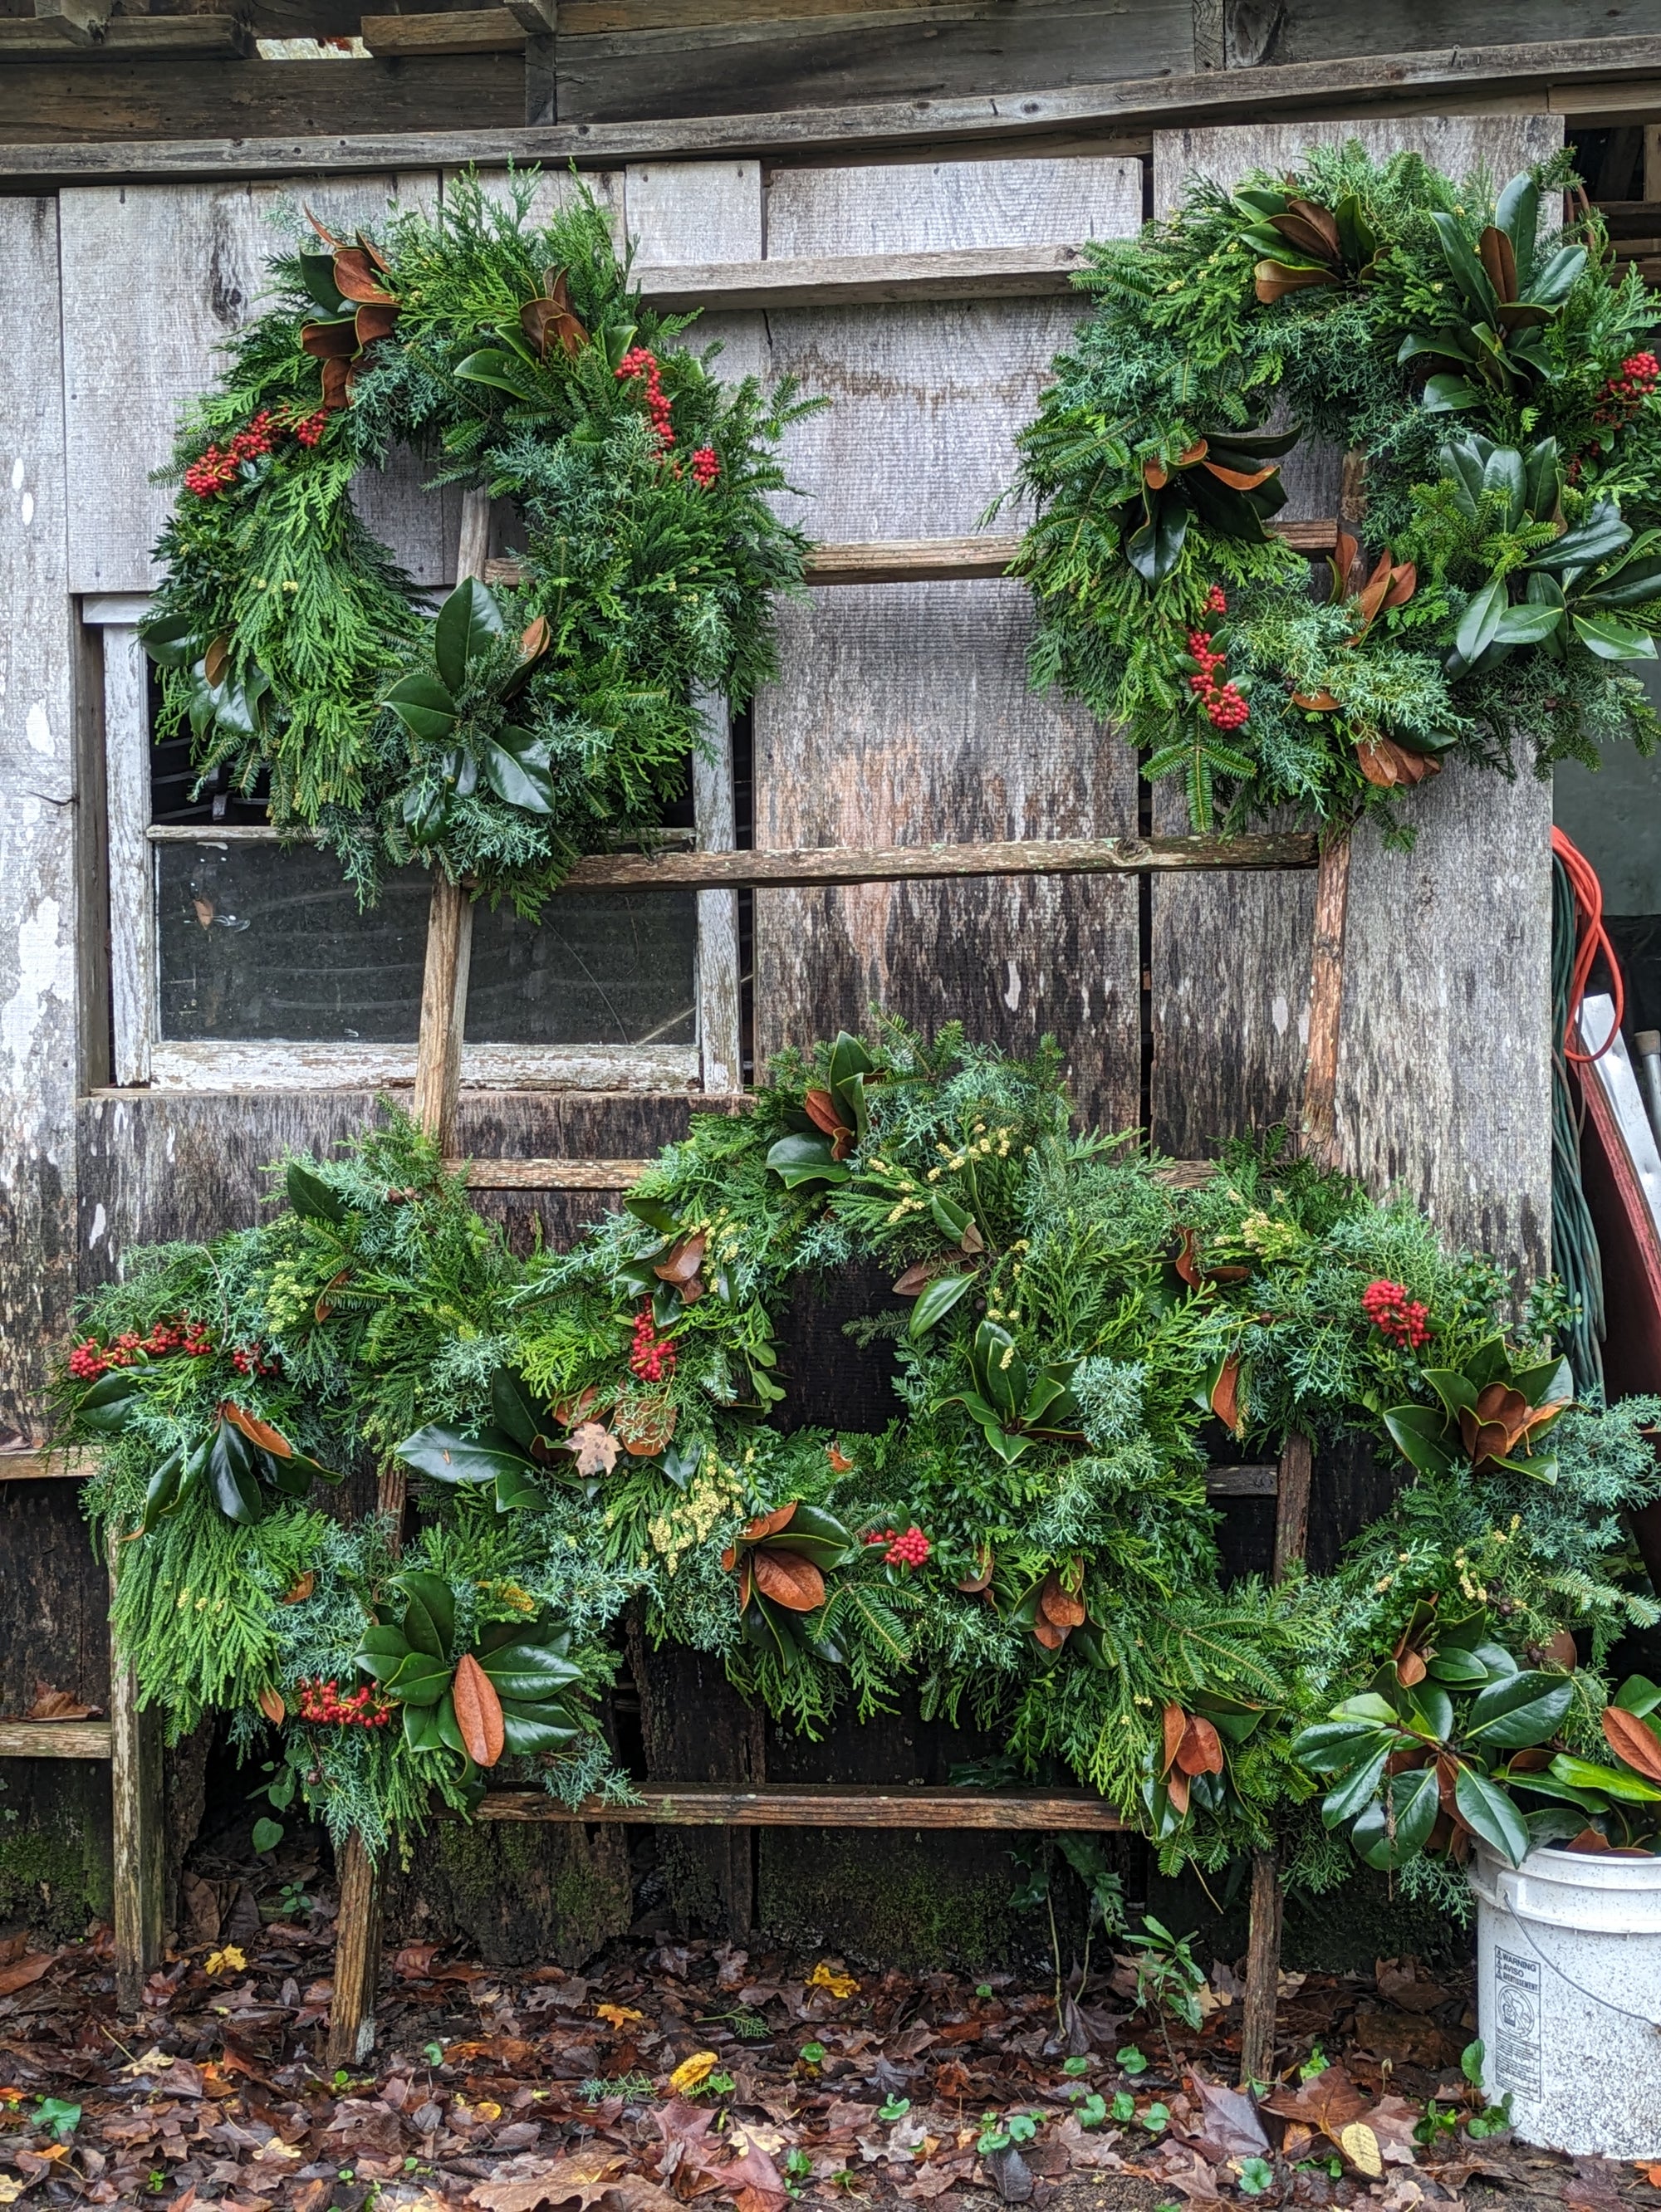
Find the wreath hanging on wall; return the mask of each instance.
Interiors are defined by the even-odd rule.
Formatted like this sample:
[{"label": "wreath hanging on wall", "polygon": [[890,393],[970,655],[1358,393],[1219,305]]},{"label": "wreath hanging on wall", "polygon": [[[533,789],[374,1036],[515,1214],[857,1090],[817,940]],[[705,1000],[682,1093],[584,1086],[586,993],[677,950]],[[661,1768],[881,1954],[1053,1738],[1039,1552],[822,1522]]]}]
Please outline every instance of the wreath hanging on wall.
[{"label": "wreath hanging on wall", "polygon": [[[119,1547],[116,1632],[174,1730],[227,1709],[238,1742],[269,1759],[271,1792],[374,1843],[422,1820],[431,1793],[462,1809],[513,1765],[563,1796],[625,1789],[593,1717],[632,1601],[655,1637],[719,1655],[741,1692],[812,1735],[843,1705],[867,1717],[910,1692],[926,1712],[995,1732],[995,1779],[1074,1778],[1099,1790],[1175,1863],[1218,1864],[1278,1832],[1300,1881],[1335,1880],[1348,1857],[1308,1814],[1318,1785],[1296,1735],[1411,1649],[1477,1650],[1458,1681],[1548,1670],[1548,1705],[1573,1756],[1597,1750],[1603,1658],[1627,1626],[1657,1620],[1620,1516],[1657,1495],[1652,1400],[1582,1407],[1554,1341],[1567,1316],[1555,1285],[1539,1285],[1516,1333],[1512,1283],[1484,1263],[1443,1249],[1422,1218],[1266,1146],[1237,1146],[1202,1188],[1178,1188],[1118,1140],[1074,1129],[1054,1049],[1027,1063],[891,1026],[781,1061],[751,1116],[708,1116],[569,1252],[516,1259],[407,1122],[364,1134],[337,1162],[287,1166],[284,1209],[263,1226],[129,1259],[127,1280],[94,1295],[61,1386],[64,1435],[103,1447],[88,1507]],[[1204,1470],[1220,1453],[1261,1460],[1296,1429],[1324,1442],[1360,1434],[1415,1483],[1332,1573],[1230,1582]],[[790,1425],[774,1316],[852,1262],[885,1267],[896,1291],[850,1332],[894,1347],[897,1418],[878,1435]],[[342,1526],[312,1486],[319,1474],[395,1462],[413,1477],[423,1526],[400,1560],[380,1521]],[[1369,1789],[1383,1770],[1376,1710],[1352,1751]],[[1463,1834],[1507,1834],[1482,1797]]]},{"label": "wreath hanging on wall", "polygon": [[[534,913],[576,856],[656,825],[699,738],[697,686],[741,701],[771,672],[770,596],[800,585],[805,541],[772,513],[780,434],[804,407],[788,380],[767,397],[753,378],[729,386],[677,339],[692,317],[660,317],[642,306],[613,246],[605,211],[577,185],[569,205],[533,220],[534,173],[496,199],[471,174],[451,185],[436,212],[399,214],[380,238],[336,236],[319,223],[272,269],[277,301],[229,341],[230,368],[191,414],[171,470],[182,491],[156,550],[167,571],[142,635],[163,678],[162,732],[188,726],[198,773],[225,768],[244,793],[268,775],[270,817],[280,830],[319,831],[367,898],[385,869],[421,860]],[[354,507],[352,487],[407,444],[426,461],[429,486],[473,485],[513,504],[524,533],[523,580],[512,591],[464,581],[436,617]]]},{"label": "wreath hanging on wall", "polygon": [[[1019,491],[1037,505],[1018,562],[1037,598],[1034,680],[1074,692],[1146,750],[1145,773],[1181,779],[1196,830],[1288,806],[1305,823],[1342,824],[1436,773],[1446,754],[1509,769],[1518,750],[1541,769],[1625,738],[1650,750],[1658,725],[1630,665],[1653,659],[1661,611],[1661,366],[1649,347],[1657,307],[1635,269],[1618,278],[1603,223],[1578,191],[1572,222],[1556,220],[1573,178],[1567,156],[1492,193],[1482,178],[1459,186],[1411,153],[1378,165],[1354,143],[1312,149],[1296,175],[1254,174],[1234,194],[1194,179],[1175,213],[1134,240],[1092,244],[1077,282],[1098,303],[1022,437]],[[1343,534],[1324,586],[1311,592],[1308,561],[1275,535],[1271,519],[1287,501],[1280,465],[1302,438],[1365,457],[1365,552]]]}]

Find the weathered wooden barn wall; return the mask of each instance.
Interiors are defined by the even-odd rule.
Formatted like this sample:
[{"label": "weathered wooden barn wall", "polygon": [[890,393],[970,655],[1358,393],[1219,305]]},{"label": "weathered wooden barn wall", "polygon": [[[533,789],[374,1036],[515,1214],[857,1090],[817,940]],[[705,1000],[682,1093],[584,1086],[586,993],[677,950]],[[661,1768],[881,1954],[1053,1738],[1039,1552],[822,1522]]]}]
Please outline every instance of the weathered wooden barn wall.
[{"label": "weathered wooden barn wall", "polygon": [[[1358,833],[1352,871],[1338,1099],[1343,1159],[1377,1191],[1399,1187],[1451,1237],[1539,1270],[1548,1261],[1550,1168],[1549,1060],[1550,788],[1524,763],[1515,781],[1453,765],[1409,808],[1420,836],[1411,855],[1387,849],[1372,825]],[[1307,887],[1230,877],[1153,884],[1153,1139],[1181,1157],[1213,1152],[1219,1138],[1269,1115],[1295,1115],[1301,1083],[1313,902]],[[1343,126],[1378,155],[1412,147],[1457,176],[1483,167],[1501,180],[1562,143],[1557,118],[1421,118]],[[1155,211],[1171,207],[1191,172],[1231,184],[1255,166],[1283,172],[1324,126],[1278,124],[1157,134],[1153,175]],[[1179,827],[1181,797],[1171,785],[1154,800],[1159,827]],[[1304,477],[1333,489],[1333,474],[1300,456]]]}]

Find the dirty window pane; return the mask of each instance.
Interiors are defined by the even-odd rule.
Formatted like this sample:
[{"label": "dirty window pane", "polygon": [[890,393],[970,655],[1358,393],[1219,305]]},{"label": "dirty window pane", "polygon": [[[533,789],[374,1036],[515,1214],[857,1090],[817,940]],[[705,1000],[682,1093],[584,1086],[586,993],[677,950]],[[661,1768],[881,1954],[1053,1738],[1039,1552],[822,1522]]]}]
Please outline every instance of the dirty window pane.
[{"label": "dirty window pane", "polygon": [[[425,870],[405,870],[387,879],[377,906],[361,914],[333,857],[313,848],[283,850],[269,845],[161,845],[157,848],[161,1036],[172,1041],[255,1040],[407,1043],[416,1041],[430,886]],[[471,1042],[525,1044],[693,1042],[694,895],[560,896],[549,902],[538,927],[482,904],[476,911],[466,1036]]]}]

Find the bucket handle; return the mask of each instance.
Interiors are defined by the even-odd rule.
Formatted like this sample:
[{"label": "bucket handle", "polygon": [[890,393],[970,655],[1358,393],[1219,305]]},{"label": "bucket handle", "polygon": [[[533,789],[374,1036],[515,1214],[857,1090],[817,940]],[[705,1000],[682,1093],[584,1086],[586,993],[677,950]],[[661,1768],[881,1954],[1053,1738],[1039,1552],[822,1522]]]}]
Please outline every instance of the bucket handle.
[{"label": "bucket handle", "polygon": [[1644,2026],[1652,2033],[1661,2034],[1661,2022],[1619,2005],[1579,1984],[1556,1962],[1540,1950],[1525,1920],[1517,1912],[1507,1908],[1507,1915],[1541,1963],[1569,1988],[1594,2004],[1619,2016]]}]

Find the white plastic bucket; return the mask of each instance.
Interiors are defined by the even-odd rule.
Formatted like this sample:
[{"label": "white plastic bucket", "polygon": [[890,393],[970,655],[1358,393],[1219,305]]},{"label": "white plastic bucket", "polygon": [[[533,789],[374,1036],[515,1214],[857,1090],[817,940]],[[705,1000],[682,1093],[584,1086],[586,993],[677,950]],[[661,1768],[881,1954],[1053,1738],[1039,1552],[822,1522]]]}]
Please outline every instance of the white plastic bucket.
[{"label": "white plastic bucket", "polygon": [[1598,2154],[1622,2159],[1661,2157],[1661,1858],[1612,1856],[1536,1849],[1514,1870],[1480,1845],[1470,1880],[1479,1902],[1478,2002],[1484,2093],[1494,2101],[1509,2093],[1516,2132],[1524,2141],[1577,2155]]}]

